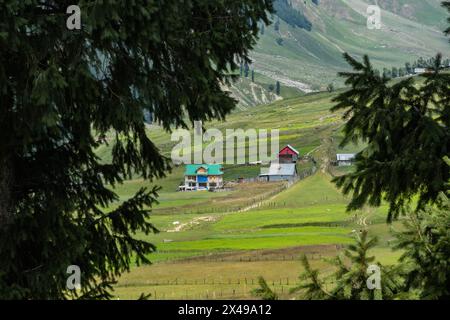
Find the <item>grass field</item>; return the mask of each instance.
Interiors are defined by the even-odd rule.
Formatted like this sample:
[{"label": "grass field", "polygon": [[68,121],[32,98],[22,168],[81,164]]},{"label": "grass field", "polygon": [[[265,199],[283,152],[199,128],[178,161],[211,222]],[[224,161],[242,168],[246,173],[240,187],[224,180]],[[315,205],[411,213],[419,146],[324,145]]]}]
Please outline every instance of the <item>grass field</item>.
[{"label": "grass field", "polygon": [[[446,19],[433,0],[409,0],[413,15],[382,3],[383,26],[381,30],[368,30],[366,23],[367,0],[349,0],[321,1],[318,6],[309,1],[293,0],[292,4],[306,13],[314,26],[311,32],[290,26],[282,20],[278,31],[269,25],[251,55],[254,61],[250,68],[255,72],[254,82],[249,78],[240,78],[230,89],[234,97],[240,100],[239,108],[223,121],[204,122],[205,129],[214,128],[222,131],[226,145],[231,142],[225,135],[226,129],[278,129],[280,133],[280,147],[290,143],[303,156],[310,156],[317,161],[317,173],[288,187],[285,183],[252,183],[232,184],[225,192],[176,192],[183,177],[184,167],[175,167],[165,178],[151,182],[136,177],[115,188],[119,196],[116,206],[130,197],[142,187],[162,186],[158,196],[159,203],[153,207],[150,220],[160,232],[152,235],[136,234],[137,238],[146,240],[156,245],[157,251],[149,255],[152,265],[134,267],[120,278],[114,289],[118,299],[136,299],[143,293],[152,295],[151,299],[251,299],[251,290],[256,287],[258,276],[264,276],[271,287],[284,299],[302,298],[288,294],[289,289],[296,285],[302,268],[299,258],[303,253],[310,259],[313,267],[326,274],[333,270],[325,260],[342,252],[344,246],[352,242],[356,234],[365,228],[380,241],[372,252],[382,264],[394,264],[401,254],[391,250],[392,230],[399,229],[401,221],[386,225],[387,207],[368,208],[349,213],[346,209],[349,199],[342,195],[331,181],[333,177],[355,170],[352,166],[339,168],[330,166],[337,153],[355,153],[365,147],[364,143],[341,147],[343,122],[341,112],[331,113],[332,99],[342,91],[343,80],[336,76],[337,72],[350,70],[341,54],[345,51],[358,58],[368,53],[376,68],[402,67],[405,62],[412,62],[420,56],[429,58],[439,51],[446,53],[448,43],[441,30]],[[172,141],[170,134],[157,125],[150,125],[147,130],[148,135],[164,156],[171,157],[171,152],[178,141]],[[235,166],[225,165],[224,181],[256,177],[262,168],[248,165]],[[96,152],[106,162],[111,160],[111,144],[101,146]],[[282,84],[279,97],[268,89],[278,81]],[[323,92],[330,82],[338,89],[334,93]],[[299,170],[307,169],[312,165],[308,162],[299,164]],[[248,162],[251,155],[245,154]],[[113,134],[106,139],[113,140]],[[277,150],[269,150],[273,155]]]},{"label": "grass field", "polygon": [[[297,283],[297,278],[302,269],[299,259],[301,254],[306,254],[312,261],[313,265],[328,273],[331,269],[322,259],[336,255],[342,246],[352,241],[352,231],[364,228],[359,223],[363,217],[367,217],[365,223],[372,234],[379,237],[380,243],[373,252],[381,262],[387,264],[395,262],[400,253],[390,251],[388,244],[390,238],[389,229],[385,222],[386,208],[368,209],[353,214],[345,213],[346,199],[341,196],[329,181],[329,176],[318,173],[276,196],[260,208],[246,212],[216,215],[214,221],[200,224],[190,229],[175,233],[163,233],[146,238],[157,245],[159,252],[149,257],[157,263],[149,266],[135,268],[128,274],[123,276],[115,288],[117,297],[124,299],[136,298],[143,292],[152,294],[155,299],[248,299],[252,288],[256,287],[257,276],[263,275],[282,297],[288,298],[287,291]],[[163,224],[160,216],[154,216],[154,223]],[[187,215],[185,219],[191,219],[195,216]],[[177,220],[178,216],[170,217]]]},{"label": "grass field", "polygon": [[[399,253],[390,251],[389,243],[391,239],[390,228],[398,228],[398,222],[389,227],[385,222],[387,207],[367,208],[357,212],[346,213],[347,200],[331,181],[329,162],[339,148],[342,124],[341,115],[329,113],[334,94],[318,93],[280,101],[268,105],[233,113],[222,123],[216,122],[205,124],[223,131],[228,128],[280,129],[281,145],[289,143],[299,150],[302,155],[309,154],[319,161],[317,173],[287,188],[285,183],[251,183],[235,184],[228,192],[175,192],[183,176],[183,167],[175,167],[166,178],[151,183],[136,178],[116,188],[122,202],[143,186],[160,185],[159,204],[155,206],[150,221],[162,232],[149,235],[137,234],[138,238],[147,240],[157,245],[157,252],[149,255],[152,265],[132,268],[130,273],[123,275],[115,287],[115,295],[121,299],[135,299],[142,293],[151,293],[153,299],[247,299],[252,298],[250,293],[260,275],[264,276],[282,298],[294,298],[287,293],[298,281],[298,276],[302,270],[299,258],[304,253],[311,259],[313,265],[325,273],[332,271],[324,259],[335,256],[347,244],[352,242],[355,233],[366,228],[380,240],[374,252],[381,263],[392,264],[399,257]],[[242,177],[255,177],[259,172],[259,166],[225,166],[225,180],[230,181]],[[149,134],[164,154],[170,154],[170,136],[154,125],[149,130]],[[364,145],[346,147],[348,152],[358,152]],[[107,156],[108,150],[104,148],[98,151]],[[299,168],[309,167],[309,163],[302,163]]]},{"label": "grass field", "polygon": [[[391,252],[388,244],[390,239],[389,228],[385,222],[386,208],[370,208],[351,214],[345,212],[346,201],[329,181],[329,176],[319,173],[298,183],[291,188],[266,201],[261,207],[250,211],[224,214],[211,214],[215,219],[175,233],[164,232],[145,238],[158,246],[158,253],[150,256],[155,265],[134,268],[129,274],[123,276],[115,289],[117,297],[124,299],[136,298],[141,292],[150,293],[157,299],[248,299],[252,288],[256,286],[256,278],[262,274],[281,295],[287,297],[287,291],[297,283],[297,278],[302,269],[299,259],[301,253],[305,253],[313,260],[313,265],[327,272],[330,268],[322,258],[334,256],[346,244],[351,242],[354,230],[367,228],[381,240],[374,252],[382,263],[394,263],[400,253]],[[183,221],[194,219],[199,215],[155,215],[151,220],[162,229],[169,227],[171,220],[177,219]],[[368,225],[363,227],[361,221]]]}]

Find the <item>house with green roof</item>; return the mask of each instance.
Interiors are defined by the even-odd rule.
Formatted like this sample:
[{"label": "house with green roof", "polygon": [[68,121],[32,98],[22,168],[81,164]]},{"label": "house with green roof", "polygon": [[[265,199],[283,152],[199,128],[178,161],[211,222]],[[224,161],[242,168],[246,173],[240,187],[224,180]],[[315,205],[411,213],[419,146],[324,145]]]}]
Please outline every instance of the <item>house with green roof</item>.
[{"label": "house with green roof", "polygon": [[223,166],[219,164],[188,164],[185,168],[185,178],[184,185],[180,185],[180,190],[184,191],[193,190],[207,190],[218,189],[223,187]]}]

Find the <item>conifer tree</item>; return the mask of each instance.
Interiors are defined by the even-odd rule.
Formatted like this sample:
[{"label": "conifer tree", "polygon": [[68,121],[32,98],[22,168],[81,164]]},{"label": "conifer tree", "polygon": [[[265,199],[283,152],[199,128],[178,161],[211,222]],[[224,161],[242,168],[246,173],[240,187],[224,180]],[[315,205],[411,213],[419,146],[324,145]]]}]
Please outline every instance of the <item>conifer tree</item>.
[{"label": "conifer tree", "polygon": [[327,89],[328,92],[332,93],[334,90],[334,85],[335,84],[332,83],[328,84]]},{"label": "conifer tree", "polygon": [[259,277],[258,280],[259,287],[255,289],[251,292],[253,296],[261,298],[263,300],[269,301],[272,300],[278,300],[278,296],[269,286],[266,281],[263,277]]},{"label": "conifer tree", "polygon": [[409,203],[414,195],[418,194],[418,208],[422,208],[427,204],[435,203],[440,193],[446,190],[446,184],[450,177],[448,168],[443,158],[450,153],[450,133],[448,129],[450,124],[450,74],[440,73],[441,55],[437,56],[432,73],[423,75],[426,79],[424,85],[418,88],[414,84],[414,78],[409,78],[393,85],[389,84],[386,76],[380,77],[376,75],[366,55],[361,63],[345,53],[345,58],[356,72],[342,73],[351,89],[339,95],[334,101],[338,103],[332,110],[345,109],[345,125],[342,146],[355,141],[367,141],[367,146],[356,157],[356,170],[334,180],[344,193],[353,195],[348,210],[358,209],[366,204],[379,206],[384,199],[390,206],[388,217],[389,221],[401,213],[403,206]]},{"label": "conifer tree", "polygon": [[249,64],[246,62],[244,65],[244,75],[247,79],[248,78],[250,69]]},{"label": "conifer tree", "polygon": [[392,70],[392,76],[393,78],[397,78],[399,75],[398,69],[395,67],[393,67]]},{"label": "conifer tree", "polygon": [[[394,248],[402,250],[403,254],[400,259],[400,263],[403,265],[406,282],[406,290],[418,292],[419,299],[450,299],[450,202],[449,198],[450,194],[450,180],[446,192],[440,194],[437,207],[429,206],[423,210],[416,212],[412,212],[404,223],[404,230],[396,233],[396,240]],[[450,161],[448,157],[444,159],[448,165],[450,171]]]},{"label": "conifer tree", "polygon": [[280,20],[278,17],[277,20],[274,24],[274,30],[277,32],[281,31],[280,30]]},{"label": "conifer tree", "polygon": [[412,74],[413,72],[411,65],[408,61],[405,65],[406,73],[408,74]]},{"label": "conifer tree", "polygon": [[[80,1],[81,30],[68,30],[66,25],[68,1],[30,0],[26,1],[2,1],[0,12],[0,124],[3,133],[0,148],[0,299],[16,298],[23,299],[109,298],[111,284],[134,263],[149,263],[148,254],[156,250],[152,244],[136,238],[136,233],[147,234],[157,231],[149,220],[149,211],[157,196],[158,188],[142,189],[114,209],[107,209],[120,200],[112,188],[134,174],[150,180],[164,176],[171,165],[145,133],[144,110],[149,110],[153,120],[167,130],[177,127],[188,127],[193,120],[222,119],[234,108],[236,101],[220,88],[231,80],[229,75],[238,69],[237,61],[249,61],[249,52],[257,41],[259,22],[269,23],[268,16],[273,11],[271,0],[212,1],[205,0],[180,1],[168,0],[162,5],[154,1]],[[75,264],[81,268],[81,290],[68,291],[66,287],[67,267]],[[99,158],[95,150],[106,143],[110,146],[109,162]]]},{"label": "conifer tree", "polygon": [[301,293],[301,298],[308,300],[322,300],[331,299],[332,295],[326,291],[325,286],[325,280],[319,277],[319,270],[312,268],[306,255],[302,255],[301,260],[302,264],[304,268],[304,272],[299,276],[300,284],[289,291],[292,293]]},{"label": "conifer tree", "polygon": [[[424,75],[426,83],[416,86],[412,77],[390,86],[386,77],[381,78],[375,75],[366,55],[362,64],[346,54],[346,58],[356,72],[342,74],[352,88],[335,99],[338,104],[333,110],[345,108],[348,121],[344,130],[345,135],[343,144],[364,140],[369,145],[356,156],[356,172],[334,179],[345,193],[353,193],[349,209],[361,208],[365,204],[379,206],[382,200],[386,200],[390,205],[388,220],[397,217],[400,212],[408,214],[404,230],[396,234],[397,241],[396,248],[403,250],[399,272],[404,280],[402,291],[404,295],[414,294],[423,299],[449,299],[450,275],[449,271],[450,251],[450,204],[448,199],[450,192],[450,129],[450,74],[440,72],[443,57],[439,53],[435,58],[430,60],[427,66],[432,68],[432,72]],[[418,197],[417,206],[410,208],[414,196]],[[426,61],[422,58],[414,65],[425,66]],[[450,11],[450,2],[446,1],[442,4]],[[445,33],[450,34],[450,27]]]},{"label": "conifer tree", "polygon": [[[403,289],[403,282],[400,271],[396,268],[387,266],[383,266],[375,261],[375,257],[369,255],[369,251],[374,248],[377,242],[377,238],[369,238],[367,230],[363,230],[361,233],[356,235],[355,243],[348,245],[344,251],[343,256],[337,256],[332,262],[336,271],[327,277],[320,277],[318,270],[312,269],[306,256],[302,256],[302,261],[305,271],[300,276],[301,284],[290,291],[293,293],[300,293],[302,299],[313,300],[370,300],[393,299]],[[380,272],[379,288],[373,287],[369,287],[368,282],[371,275],[369,271],[375,265]]]}]

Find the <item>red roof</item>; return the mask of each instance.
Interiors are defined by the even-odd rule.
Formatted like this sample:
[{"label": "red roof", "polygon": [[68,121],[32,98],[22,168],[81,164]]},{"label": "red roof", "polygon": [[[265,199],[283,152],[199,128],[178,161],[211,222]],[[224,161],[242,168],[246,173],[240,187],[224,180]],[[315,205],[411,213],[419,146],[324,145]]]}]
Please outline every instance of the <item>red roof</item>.
[{"label": "red roof", "polygon": [[280,149],[279,155],[284,155],[288,154],[292,155],[296,154],[294,155],[299,155],[299,152],[294,148],[290,145],[288,145],[285,147],[281,150]]}]

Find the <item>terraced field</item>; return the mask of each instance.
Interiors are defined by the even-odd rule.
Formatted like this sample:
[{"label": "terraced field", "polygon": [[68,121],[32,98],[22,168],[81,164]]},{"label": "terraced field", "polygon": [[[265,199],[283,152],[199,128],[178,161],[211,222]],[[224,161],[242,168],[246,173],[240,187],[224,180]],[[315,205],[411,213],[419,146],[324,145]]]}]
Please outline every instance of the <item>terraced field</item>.
[{"label": "terraced field", "polygon": [[[388,226],[385,221],[387,212],[386,206],[347,213],[346,208],[348,201],[331,182],[332,177],[351,171],[352,167],[339,168],[331,166],[336,153],[358,152],[365,146],[361,143],[340,148],[339,144],[342,139],[342,114],[329,112],[333,104],[332,100],[341,89],[331,93],[324,92],[328,84],[333,83],[335,88],[343,88],[343,81],[336,76],[337,72],[349,70],[341,55],[345,51],[356,57],[368,54],[377,69],[403,67],[406,62],[413,62],[420,57],[429,58],[439,52],[447,53],[448,43],[442,32],[445,24],[445,10],[439,7],[441,0],[376,0],[381,9],[382,29],[368,30],[366,8],[374,2],[370,0],[321,0],[318,5],[308,0],[291,0],[292,8],[302,11],[312,23],[312,32],[295,27],[280,19],[277,30],[274,25],[266,27],[252,54],[253,62],[250,67],[254,77],[242,77],[228,89],[240,103],[237,109],[225,121],[205,123],[203,127],[219,129],[223,134],[222,140],[226,145],[232,141],[225,135],[226,129],[279,129],[281,145],[289,144],[316,161],[318,171],[314,175],[287,187],[286,183],[230,183],[240,178],[257,177],[260,166],[225,166],[225,179],[229,184],[226,192],[194,192],[180,193],[175,190],[183,179],[183,167],[175,167],[166,178],[152,182],[144,181],[137,177],[116,188],[120,198],[116,205],[133,195],[139,188],[160,185],[159,203],[152,208],[151,222],[161,231],[157,234],[135,236],[155,243],[157,251],[149,256],[152,265],[135,267],[121,278],[115,287],[116,297],[122,299],[135,299],[142,293],[151,294],[153,299],[249,299],[251,290],[256,286],[258,276],[263,276],[282,298],[302,298],[290,295],[288,290],[298,283],[298,276],[302,270],[299,258],[301,254],[306,254],[314,267],[326,274],[332,271],[324,259],[335,256],[363,229],[368,229],[370,234],[379,238],[379,243],[372,253],[384,264],[394,263],[401,253],[390,250],[391,231],[400,228],[400,221]],[[177,141],[172,141],[171,135],[156,125],[150,125],[147,133],[165,156],[169,157]],[[96,152],[107,162],[110,158],[111,146],[103,146]],[[299,171],[312,166],[310,161],[298,164]],[[276,81],[281,82],[281,91],[278,96],[273,89]],[[266,140],[268,146],[272,142],[270,136]],[[270,150],[271,155],[279,150]]]},{"label": "terraced field", "polygon": [[[330,181],[329,161],[339,148],[341,122],[339,114],[330,114],[333,94],[321,93],[281,101],[255,109],[234,112],[224,123],[213,122],[205,125],[223,130],[230,128],[279,128],[282,143],[289,143],[300,150],[301,154],[309,154],[317,160],[319,169],[316,174],[298,182],[286,189],[283,183],[251,183],[235,184],[228,192],[176,192],[177,185],[183,179],[183,167],[175,168],[165,179],[153,182],[162,186],[158,204],[153,210],[151,221],[162,232],[148,236],[136,235],[155,244],[158,251],[148,256],[154,265],[135,267],[121,278],[114,291],[119,299],[135,299],[142,293],[151,293],[153,299],[232,299],[251,298],[250,292],[256,285],[256,278],[262,274],[283,298],[293,298],[288,293],[289,288],[295,285],[302,268],[299,261],[300,254],[305,253],[312,259],[313,265],[320,268],[326,273],[331,271],[322,258],[334,256],[362,229],[367,228],[381,239],[375,251],[381,262],[392,263],[398,258],[399,252],[391,252],[389,246],[390,228],[398,228],[397,224],[389,226],[385,223],[387,207],[367,208],[358,212],[346,213],[347,200]],[[225,166],[225,179],[229,181],[245,175],[254,177],[258,172],[258,166]],[[141,187],[154,185],[139,178],[127,182],[117,189],[123,201]],[[160,143],[160,149],[170,155],[170,136],[159,128],[153,127],[148,130],[150,136]],[[356,145],[347,147],[356,152],[361,146]],[[98,151],[108,153],[106,149]]]},{"label": "terraced field", "polygon": [[[294,286],[302,267],[298,259],[301,253],[305,253],[312,259],[314,265],[322,268],[326,273],[329,267],[321,260],[336,254],[341,246],[351,242],[354,234],[363,228],[368,228],[380,238],[380,243],[375,251],[379,259],[385,263],[394,262],[398,254],[389,250],[389,227],[385,224],[386,208],[370,208],[351,214],[345,212],[346,201],[330,182],[328,175],[317,173],[267,201],[258,209],[243,212],[210,214],[212,220],[199,222],[180,232],[165,232],[145,238],[158,246],[158,253],[151,255],[154,265],[136,268],[123,277],[116,288],[116,293],[119,298],[131,298],[139,296],[140,292],[153,293],[153,298],[207,298],[208,293],[210,298],[251,298],[250,294],[251,288],[256,286],[256,280],[259,275],[264,275],[281,294],[286,293],[290,286]],[[155,215],[152,220],[157,226],[170,228],[170,222],[175,220],[188,221],[197,219],[198,215]]]}]

